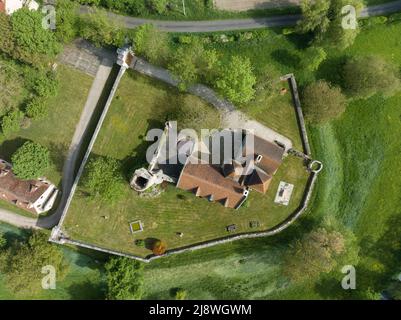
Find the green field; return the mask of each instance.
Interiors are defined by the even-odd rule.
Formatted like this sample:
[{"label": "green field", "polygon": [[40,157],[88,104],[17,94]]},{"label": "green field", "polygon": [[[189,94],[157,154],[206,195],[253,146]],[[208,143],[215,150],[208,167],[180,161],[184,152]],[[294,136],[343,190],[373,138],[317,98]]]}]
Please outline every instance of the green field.
[{"label": "green field", "polygon": [[[33,121],[28,129],[23,129],[2,141],[0,147],[0,154],[1,158],[10,161],[11,156],[25,141],[30,140],[41,144],[49,148],[52,164],[45,174],[47,178],[60,188],[61,184],[62,170],[67,152],[69,147],[87,97],[93,79],[86,75],[67,66],[59,65],[58,70],[58,76],[60,80],[60,85],[59,92],[57,96],[48,100],[49,115],[43,119]],[[6,203],[0,202],[0,206],[7,209],[15,208],[15,211],[24,214],[30,214]]]},{"label": "green field", "polygon": [[[342,118],[320,128],[314,127],[309,128],[314,148],[314,157],[323,161],[325,168],[319,177],[316,198],[309,213],[297,223],[276,237],[256,240],[247,240],[153,262],[146,269],[146,286],[147,298],[170,298],[171,288],[186,288],[190,299],[212,298],[221,299],[259,298],[268,299],[335,299],[360,298],[363,290],[370,288],[378,293],[383,290],[390,279],[399,269],[401,244],[399,238],[401,215],[401,199],[399,195],[401,180],[399,173],[401,165],[401,116],[401,94],[391,98],[376,96],[369,99],[351,102]],[[342,290],[340,282],[343,275],[339,269],[308,283],[291,284],[280,273],[281,257],[287,246],[309,229],[315,227],[324,219],[335,219],[353,230],[361,246],[360,261],[357,267],[358,281],[357,289],[352,292]],[[401,33],[401,23],[395,23],[363,30],[352,47],[346,51],[344,55],[376,53],[385,56],[401,67],[401,44],[394,35]],[[329,79],[338,74],[338,54],[332,52],[318,74]]]},{"label": "green field", "polygon": [[[114,204],[110,204],[88,199],[82,187],[78,189],[64,224],[67,234],[73,239],[95,244],[103,247],[145,256],[151,253],[148,249],[135,246],[134,241],[138,239],[150,239],[155,238],[164,240],[170,249],[227,236],[226,225],[237,224],[237,233],[268,229],[280,223],[298,207],[304,191],[308,174],[301,159],[288,156],[278,171],[266,196],[252,191],[249,201],[249,207],[244,207],[237,211],[197,198],[192,194],[177,189],[169,184],[159,198],[142,198],[130,189],[127,180],[123,198]],[[130,73],[122,80],[93,150],[93,154],[113,157],[122,161],[129,178],[135,168],[144,163],[145,152],[148,145],[143,139],[150,128],[163,128],[164,116],[182,94],[178,94],[174,89]],[[281,179],[296,185],[290,205],[287,207],[273,204],[274,197]],[[219,118],[217,111],[206,105],[194,96],[184,95],[181,99],[187,103],[199,105],[199,108],[210,108],[209,112],[215,113],[215,120]],[[144,231],[134,235],[130,234],[129,223],[140,219],[144,226]],[[293,110],[289,102],[271,114]],[[260,222],[259,228],[250,229],[249,222],[255,220]],[[177,237],[176,232],[184,232],[184,238]],[[215,121],[215,128],[219,128],[219,122]]]}]

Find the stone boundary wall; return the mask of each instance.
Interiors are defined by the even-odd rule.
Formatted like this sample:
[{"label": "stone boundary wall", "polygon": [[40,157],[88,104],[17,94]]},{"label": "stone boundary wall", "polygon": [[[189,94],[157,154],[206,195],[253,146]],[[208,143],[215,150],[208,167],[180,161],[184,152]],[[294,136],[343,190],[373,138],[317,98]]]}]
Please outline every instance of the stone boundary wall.
[{"label": "stone boundary wall", "polygon": [[102,126],[105,118],[107,114],[112,101],[121,79],[126,70],[127,69],[121,66],[118,75],[117,75],[105,105],[95,129],[94,133],[91,138],[90,142],[86,151],[83,159],[81,163],[68,197],[66,204],[63,209],[62,215],[58,224],[52,231],[51,236],[49,240],[53,242],[59,242],[58,238],[62,237],[62,233],[61,228],[71,203],[80,179],[83,173],[84,169],[96,140]]},{"label": "stone boundary wall", "polygon": [[[70,204],[81,175],[94,143],[102,125],[120,80],[126,69],[121,68],[114,84],[105,108],[99,121],[77,176],[62,218],[58,226],[53,229],[50,241],[60,244],[70,244],[110,254],[126,257],[147,263],[156,259],[186,252],[189,252],[231,242],[238,240],[272,236],[286,229],[300,217],[304,214],[308,207],[316,182],[318,176],[318,172],[311,172],[304,193],[301,203],[297,210],[279,224],[272,228],[264,231],[256,232],[251,232],[224,237],[216,240],[207,241],[200,243],[166,251],[166,253],[160,256],[150,255],[144,258],[138,256],[104,248],[83,242],[69,239],[68,237],[64,237],[61,230],[63,220]],[[287,74],[280,79],[289,81],[291,90],[303,140],[306,154],[310,157],[310,148],[303,116],[301,105],[299,100],[296,82],[295,78],[293,74]],[[158,76],[153,75],[153,71],[160,69],[154,66],[155,70],[149,71],[150,64],[143,63],[140,71],[133,67],[133,69],[150,76],[174,85],[172,77],[163,69],[157,70],[162,72],[163,76],[158,73]],[[164,80],[164,76],[169,77]],[[138,65],[136,61],[135,65]]]},{"label": "stone boundary wall", "polygon": [[297,84],[295,78],[293,74],[288,74],[281,77],[281,80],[287,80],[289,84],[297,117],[297,119],[303,146],[304,152],[309,158],[311,155],[311,148],[310,146],[306,128],[302,109],[299,97]]}]

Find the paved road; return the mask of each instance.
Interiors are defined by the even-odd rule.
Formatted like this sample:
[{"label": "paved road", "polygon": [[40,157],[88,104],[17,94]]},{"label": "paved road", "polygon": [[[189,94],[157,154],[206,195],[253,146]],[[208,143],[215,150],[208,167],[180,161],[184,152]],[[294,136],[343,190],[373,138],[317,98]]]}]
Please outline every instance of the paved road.
[{"label": "paved road", "polygon": [[89,123],[94,110],[96,107],[101,94],[107,80],[111,71],[114,60],[110,59],[110,52],[102,49],[101,63],[99,64],[95,79],[89,92],[87,100],[82,112],[80,119],[75,131],[63,169],[62,188],[62,195],[57,209],[52,215],[37,219],[26,217],[20,215],[4,209],[0,209],[0,221],[1,221],[23,228],[44,228],[49,229],[57,225],[62,215],[75,177],[74,173],[76,160],[79,153],[86,129]]},{"label": "paved road", "polygon": [[[133,28],[146,23],[152,23],[160,29],[169,32],[211,32],[218,31],[241,30],[271,27],[280,27],[293,25],[300,19],[301,15],[285,15],[262,18],[236,19],[201,21],[169,21],[146,19],[123,16],[112,13],[107,13],[111,18],[116,21],[123,24],[128,28]],[[401,11],[401,0],[399,0],[383,4],[364,8],[361,13],[361,17],[375,16],[385,14]],[[90,8],[83,6],[79,10],[83,14],[89,12]]]}]

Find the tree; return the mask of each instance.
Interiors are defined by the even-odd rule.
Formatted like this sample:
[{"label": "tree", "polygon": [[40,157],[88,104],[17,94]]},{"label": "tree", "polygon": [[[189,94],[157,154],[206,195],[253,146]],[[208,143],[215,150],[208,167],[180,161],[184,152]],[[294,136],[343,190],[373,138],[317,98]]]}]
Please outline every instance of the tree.
[{"label": "tree", "polygon": [[42,27],[42,23],[43,15],[38,11],[30,10],[27,8],[23,8],[18,10],[11,15],[11,22],[15,46],[13,56],[18,59],[31,64],[40,64],[44,65],[49,59],[52,60],[61,49],[61,47],[57,41],[53,32]]},{"label": "tree", "polygon": [[116,23],[110,19],[105,12],[96,9],[92,12],[81,17],[79,23],[80,35],[84,38],[92,42],[99,47],[103,45],[108,46],[115,46],[119,47],[123,45],[125,36],[122,26],[120,24]]},{"label": "tree", "polygon": [[220,76],[216,82],[216,86],[222,95],[234,103],[244,103],[250,101],[254,97],[255,91],[254,86],[256,83],[256,78],[253,73],[253,69],[249,58],[245,58],[238,56],[233,56],[228,65],[222,67]]},{"label": "tree", "polygon": [[179,89],[184,90],[190,85],[202,81],[208,83],[213,83],[218,74],[218,56],[216,51],[205,49],[200,40],[196,38],[192,38],[188,44],[181,46],[175,51],[170,60],[169,69],[178,79],[180,83]]},{"label": "tree", "polygon": [[344,86],[349,94],[358,97],[369,97],[377,93],[382,93],[387,96],[390,96],[399,90],[400,84],[399,73],[396,67],[388,63],[380,57],[376,56],[359,56],[349,59],[346,63],[343,70],[343,74]]},{"label": "tree", "polygon": [[346,108],[346,98],[342,93],[340,88],[331,85],[322,79],[307,86],[303,91],[302,96],[304,111],[307,119],[312,123],[321,124],[336,118],[342,115]]},{"label": "tree", "polygon": [[153,243],[153,245],[152,250],[155,255],[163,255],[165,253],[166,249],[166,245],[164,241],[158,240]]},{"label": "tree", "polygon": [[17,109],[15,109],[10,111],[5,115],[4,115],[1,121],[1,128],[4,135],[7,136],[11,135],[11,134],[16,132],[20,129],[22,120],[24,116],[23,112]]},{"label": "tree", "polygon": [[58,92],[59,84],[58,80],[56,76],[56,73],[52,72],[45,72],[41,71],[43,72],[37,72],[33,81],[33,89],[36,94],[40,97],[47,98],[51,97],[56,96]]},{"label": "tree", "polygon": [[158,14],[162,14],[166,11],[167,7],[167,0],[146,0],[147,5],[151,11]]},{"label": "tree", "polygon": [[11,158],[13,166],[13,171],[15,175],[22,179],[36,179],[44,175],[45,170],[50,166],[50,159],[49,150],[45,147],[39,144],[29,141],[27,141],[13,154]]},{"label": "tree", "polygon": [[134,44],[135,50],[137,54],[146,58],[152,63],[162,65],[168,60],[170,53],[168,43],[168,35],[164,32],[160,31],[151,24],[145,24],[135,29],[132,38]]},{"label": "tree", "polygon": [[317,42],[340,49],[344,49],[353,43],[354,40],[359,31],[358,27],[352,28],[344,28],[342,24],[344,18],[347,19],[347,13],[342,14],[342,10],[345,6],[349,5],[354,7],[356,11],[356,15],[355,20],[358,17],[359,13],[363,6],[362,0],[320,0],[316,1],[308,0],[302,0],[301,4],[302,16],[303,16],[302,20],[298,23],[297,30],[302,33],[312,32],[314,35]]},{"label": "tree", "polygon": [[67,43],[73,40],[78,32],[77,27],[78,20],[76,12],[78,7],[76,3],[69,0],[58,0],[56,3],[56,7],[57,11],[56,16],[56,34],[55,32],[57,38],[60,42]]},{"label": "tree", "polygon": [[322,34],[326,32],[330,23],[328,16],[330,5],[330,0],[319,0],[315,1],[307,0],[302,0],[300,4],[302,12],[302,19],[298,23],[297,27],[298,31],[303,33],[310,32],[315,32],[319,34]]},{"label": "tree", "polygon": [[40,119],[44,117],[48,114],[48,109],[46,103],[44,99],[40,97],[35,97],[28,103],[26,109],[26,113],[29,118],[36,119]]},{"label": "tree", "polygon": [[310,72],[313,72],[317,70],[322,62],[326,59],[327,55],[324,49],[320,47],[310,47],[305,50],[304,58],[301,63],[301,68]]},{"label": "tree", "polygon": [[117,160],[109,157],[97,157],[91,159],[86,169],[86,174],[83,178],[83,185],[90,191],[91,195],[95,197],[100,196],[101,199],[107,201],[114,201],[120,197],[123,191],[122,177],[121,172],[121,165]]},{"label": "tree", "polygon": [[329,15],[331,18],[331,22],[326,34],[325,35],[325,42],[328,46],[337,48],[338,49],[344,49],[352,45],[354,41],[360,30],[357,25],[353,28],[343,28],[343,21],[347,21],[348,18],[346,17],[347,13],[342,14],[342,9],[348,6],[352,6],[356,11],[356,15],[355,19],[358,17],[360,12],[364,5],[362,0],[332,0]]},{"label": "tree", "polygon": [[124,257],[113,257],[105,264],[107,283],[107,298],[111,300],[140,299],[143,293],[143,266],[140,262]]},{"label": "tree", "polygon": [[65,262],[61,249],[57,246],[48,242],[48,234],[37,231],[33,231],[27,240],[15,242],[6,250],[0,252],[0,260],[5,263],[0,264],[0,271],[5,275],[6,285],[12,291],[22,296],[27,296],[31,297],[42,289],[41,283],[44,276],[41,269],[45,266],[50,266],[54,267],[58,281],[62,280],[65,276],[68,270],[68,266]]},{"label": "tree", "polygon": [[297,241],[288,251],[284,257],[283,273],[293,281],[298,281],[315,278],[322,273],[327,273],[333,270],[337,264],[336,259],[339,256],[345,251],[345,240],[343,235],[336,231],[328,231],[322,227],[305,235],[302,239]]}]

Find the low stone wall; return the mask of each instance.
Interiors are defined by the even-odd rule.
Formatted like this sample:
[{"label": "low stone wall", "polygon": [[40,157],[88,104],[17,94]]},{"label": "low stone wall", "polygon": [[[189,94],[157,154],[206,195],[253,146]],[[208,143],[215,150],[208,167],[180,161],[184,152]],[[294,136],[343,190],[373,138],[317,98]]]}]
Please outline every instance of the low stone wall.
[{"label": "low stone wall", "polygon": [[293,74],[288,74],[282,77],[281,76],[281,80],[287,80],[289,83],[296,113],[297,117],[297,120],[299,128],[303,146],[304,150],[304,152],[309,158],[311,155],[311,150],[307,133],[302,109],[299,97],[298,89],[297,84],[295,78]]}]

